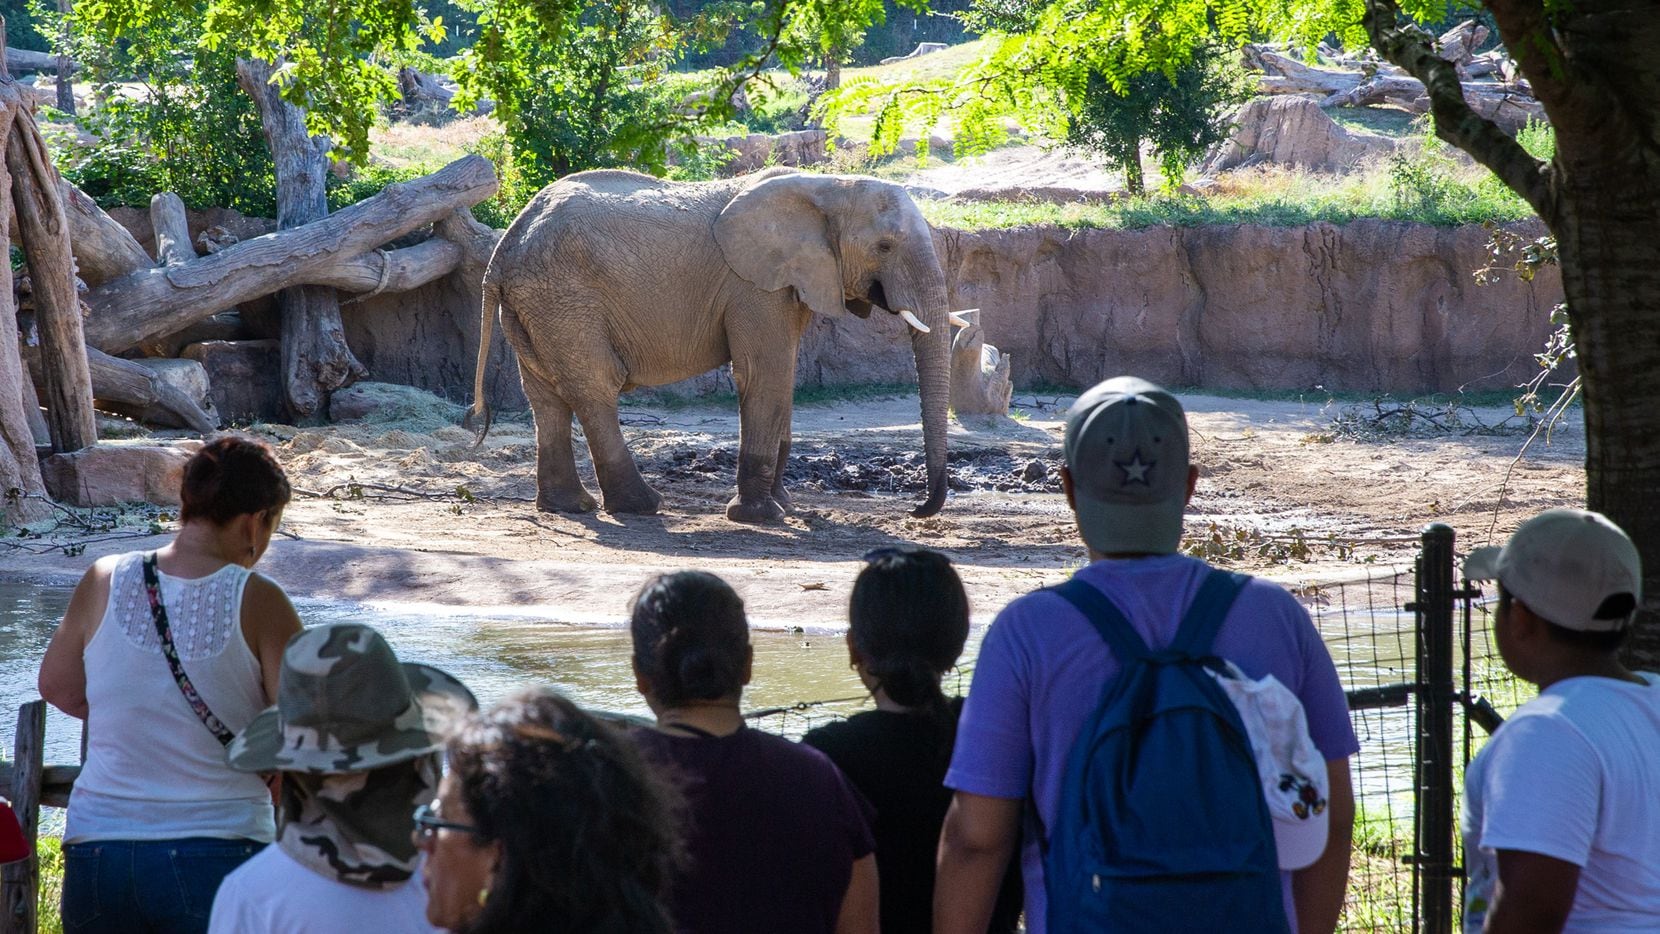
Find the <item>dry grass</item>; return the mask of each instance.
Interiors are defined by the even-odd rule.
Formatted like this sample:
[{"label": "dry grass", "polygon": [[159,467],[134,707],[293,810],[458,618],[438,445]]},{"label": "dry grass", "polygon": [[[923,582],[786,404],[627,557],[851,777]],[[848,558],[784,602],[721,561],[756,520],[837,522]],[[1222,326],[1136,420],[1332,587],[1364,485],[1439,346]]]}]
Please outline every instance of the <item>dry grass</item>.
[{"label": "dry grass", "polygon": [[457,118],[441,127],[405,122],[376,127],[370,134],[375,161],[398,168],[448,164],[472,151],[482,137],[500,131],[500,125],[489,115]]}]

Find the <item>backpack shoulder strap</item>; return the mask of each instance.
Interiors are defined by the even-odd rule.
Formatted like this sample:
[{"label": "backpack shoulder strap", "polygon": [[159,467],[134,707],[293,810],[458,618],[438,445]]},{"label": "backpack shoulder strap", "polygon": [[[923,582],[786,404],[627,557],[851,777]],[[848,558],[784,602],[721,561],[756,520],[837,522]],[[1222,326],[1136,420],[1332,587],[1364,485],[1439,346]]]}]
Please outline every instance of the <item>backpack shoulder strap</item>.
[{"label": "backpack shoulder strap", "polygon": [[1189,607],[1172,642],[1171,649],[1193,657],[1209,656],[1216,635],[1229,610],[1243,588],[1250,579],[1247,575],[1233,573],[1211,568]]},{"label": "backpack shoulder strap", "polygon": [[1149,648],[1124,615],[1101,591],[1084,581],[1074,578],[1052,589],[1081,612],[1106,642],[1121,666],[1149,654]]}]

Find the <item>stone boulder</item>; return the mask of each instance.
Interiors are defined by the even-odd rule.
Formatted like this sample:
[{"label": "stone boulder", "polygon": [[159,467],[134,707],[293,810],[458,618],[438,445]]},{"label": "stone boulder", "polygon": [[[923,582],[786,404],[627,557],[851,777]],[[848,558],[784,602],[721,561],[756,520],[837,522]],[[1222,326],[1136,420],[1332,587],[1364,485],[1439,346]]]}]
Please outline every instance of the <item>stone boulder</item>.
[{"label": "stone boulder", "polygon": [[699,144],[706,146],[723,146],[733,151],[736,156],[722,169],[722,175],[733,176],[755,171],[770,165],[797,166],[815,165],[826,161],[827,133],[821,129],[807,129],[775,135],[754,134],[721,138],[698,137]]},{"label": "stone boulder", "polygon": [[1257,98],[1245,104],[1233,119],[1236,129],[1231,139],[1218,147],[1202,162],[1202,171],[1212,172],[1265,162],[1330,172],[1348,171],[1364,160],[1394,153],[1397,143],[1388,137],[1351,131],[1339,125],[1313,99],[1292,95]]},{"label": "stone boulder", "polygon": [[79,507],[111,506],[124,503],[145,502],[160,505],[178,505],[183,469],[197,445],[128,444],[101,442],[78,451],[52,455],[41,461],[42,472],[48,492],[57,501]]},{"label": "stone boulder", "polygon": [[198,362],[205,370],[210,386],[210,397],[221,418],[229,422],[245,422],[277,419],[282,411],[280,367],[280,342],[276,340],[230,341],[198,342],[185,348],[182,355],[185,359]]}]

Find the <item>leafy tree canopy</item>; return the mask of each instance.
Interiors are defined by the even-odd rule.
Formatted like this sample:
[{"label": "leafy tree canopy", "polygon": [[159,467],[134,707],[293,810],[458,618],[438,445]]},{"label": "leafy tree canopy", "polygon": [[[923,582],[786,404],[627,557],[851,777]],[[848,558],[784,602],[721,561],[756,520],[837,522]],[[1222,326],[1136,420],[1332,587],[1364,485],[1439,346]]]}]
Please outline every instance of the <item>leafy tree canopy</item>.
[{"label": "leafy tree canopy", "polygon": [[[109,48],[150,39],[160,31],[192,25],[192,42],[209,51],[279,63],[276,78],[282,85],[284,99],[306,108],[310,131],[330,137],[342,152],[360,163],[368,157],[368,135],[380,105],[396,98],[396,81],[384,64],[392,56],[415,52],[423,41],[442,42],[445,32],[441,19],[429,18],[409,0],[145,0],[77,0],[73,15],[78,39]],[[193,57],[195,48],[175,47],[179,56]]]}]

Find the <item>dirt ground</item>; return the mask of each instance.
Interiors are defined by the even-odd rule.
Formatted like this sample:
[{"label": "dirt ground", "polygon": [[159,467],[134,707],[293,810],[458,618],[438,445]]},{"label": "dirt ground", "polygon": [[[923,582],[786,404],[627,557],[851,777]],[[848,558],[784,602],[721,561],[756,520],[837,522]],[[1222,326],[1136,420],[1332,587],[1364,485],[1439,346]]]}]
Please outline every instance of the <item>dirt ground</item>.
[{"label": "dirt ground", "polygon": [[[1019,593],[1062,579],[1085,560],[1056,478],[1066,397],[1016,395],[1016,418],[956,419],[950,437],[953,494],[937,517],[910,518],[923,486],[916,396],[867,397],[797,406],[790,478],[797,512],[781,527],[742,527],[723,518],[735,482],[736,404],[730,400],[692,405],[633,404],[624,408],[625,433],[646,477],[665,497],[657,516],[555,515],[534,510],[534,439],[528,418],[499,422],[481,447],[456,423],[460,407],[408,390],[410,401],[367,423],[301,429],[267,425],[256,428],[274,443],[298,491],[284,518],[284,534],[261,567],[298,597],[488,608],[572,623],[620,623],[628,596],[652,572],[693,567],[721,573],[741,589],[757,626],[832,629],[841,624],[852,579],[866,550],[911,541],[946,551],[959,564],[980,621]],[[1187,547],[1227,565],[1293,583],[1336,581],[1410,563],[1417,535],[1431,521],[1451,524],[1463,548],[1499,539],[1524,517],[1546,507],[1583,501],[1583,443],[1576,415],[1517,459],[1528,432],[1500,410],[1413,410],[1412,425],[1383,421],[1374,406],[1324,401],[1265,401],[1185,395],[1201,479],[1190,513]],[[23,567],[54,578],[78,573],[95,554],[144,545],[125,540],[95,544],[80,556],[0,556],[0,569]],[[598,491],[587,463],[579,456],[590,490]]]}]

